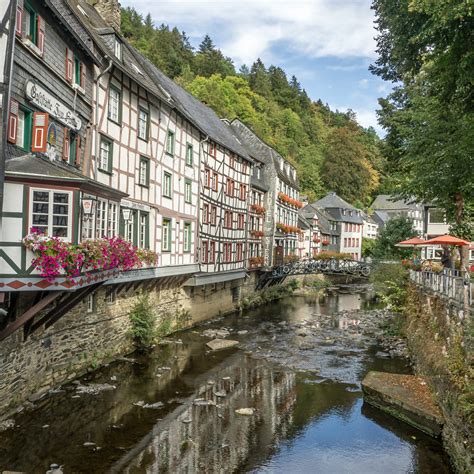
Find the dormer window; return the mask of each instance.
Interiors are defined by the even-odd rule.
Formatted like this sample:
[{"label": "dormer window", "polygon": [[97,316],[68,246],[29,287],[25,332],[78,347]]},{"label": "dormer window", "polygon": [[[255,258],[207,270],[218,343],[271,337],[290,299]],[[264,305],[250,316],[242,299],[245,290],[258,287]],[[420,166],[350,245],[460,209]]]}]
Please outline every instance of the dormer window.
[{"label": "dormer window", "polygon": [[115,36],[114,43],[114,53],[115,57],[121,61],[122,59],[122,44],[120,40],[116,37]]}]

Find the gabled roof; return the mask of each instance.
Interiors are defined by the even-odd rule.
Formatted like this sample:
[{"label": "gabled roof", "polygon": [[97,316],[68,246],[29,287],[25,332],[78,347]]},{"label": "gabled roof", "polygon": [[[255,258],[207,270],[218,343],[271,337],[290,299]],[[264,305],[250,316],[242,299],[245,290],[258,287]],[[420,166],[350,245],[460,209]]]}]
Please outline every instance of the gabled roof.
[{"label": "gabled roof", "polygon": [[318,227],[321,233],[327,235],[339,235],[339,232],[336,230],[331,230],[331,226],[330,222],[331,218],[323,209],[320,209],[311,204],[308,204],[298,212],[307,220],[311,220],[318,219]]},{"label": "gabled roof", "polygon": [[382,211],[377,211],[377,210],[373,212],[372,219],[380,226],[384,226],[387,221],[390,220],[390,217],[386,212]]},{"label": "gabled roof", "polygon": [[276,169],[278,176],[285,182],[296,189],[299,189],[299,186],[295,170],[295,177],[294,177],[286,172],[286,166],[284,166],[282,171],[279,163],[282,161],[286,164],[288,163],[293,170],[295,168],[275,150],[252,131],[250,127],[245,124],[239,119],[235,118],[230,124],[234,134],[242,145],[246,148],[249,154],[255,159],[264,162],[265,165],[272,166]]},{"label": "gabled roof", "polygon": [[313,203],[315,207],[320,208],[338,208],[356,210],[356,208],[337,195],[335,192],[331,192],[324,197]]},{"label": "gabled roof", "polygon": [[400,199],[396,199],[390,195],[378,195],[370,207],[375,210],[395,210],[412,209],[416,209],[419,205],[418,203]]}]

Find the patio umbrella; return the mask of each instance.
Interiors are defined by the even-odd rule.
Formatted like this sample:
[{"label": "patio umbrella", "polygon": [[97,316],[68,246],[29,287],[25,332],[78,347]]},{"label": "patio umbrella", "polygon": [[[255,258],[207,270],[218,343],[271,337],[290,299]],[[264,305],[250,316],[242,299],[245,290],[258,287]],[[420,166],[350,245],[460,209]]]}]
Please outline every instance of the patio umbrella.
[{"label": "patio umbrella", "polygon": [[424,242],[423,246],[436,245],[442,245],[455,246],[459,247],[461,246],[470,245],[470,242],[450,235],[443,235],[431,239]]},{"label": "patio umbrella", "polygon": [[419,245],[425,244],[426,241],[418,237],[414,237],[407,240],[402,241],[396,244],[395,245],[395,246],[400,247],[415,247]]}]

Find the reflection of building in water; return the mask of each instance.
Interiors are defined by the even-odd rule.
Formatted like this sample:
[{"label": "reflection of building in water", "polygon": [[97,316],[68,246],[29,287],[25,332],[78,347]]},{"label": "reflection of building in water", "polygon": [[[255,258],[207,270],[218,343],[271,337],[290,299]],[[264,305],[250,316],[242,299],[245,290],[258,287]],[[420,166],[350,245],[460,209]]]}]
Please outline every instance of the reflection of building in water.
[{"label": "reflection of building in water", "polygon": [[[150,472],[169,472],[173,473],[190,472],[232,472],[245,465],[248,458],[257,456],[260,458],[268,453],[277,438],[284,436],[291,422],[291,412],[296,401],[295,374],[284,372],[276,373],[252,360],[250,365],[228,367],[219,374],[221,378],[213,383],[204,383],[195,395],[198,401],[179,407],[155,425],[152,432],[126,454],[112,469],[116,472],[134,472],[140,468]],[[234,413],[238,408],[255,408],[254,416],[244,416]]]}]

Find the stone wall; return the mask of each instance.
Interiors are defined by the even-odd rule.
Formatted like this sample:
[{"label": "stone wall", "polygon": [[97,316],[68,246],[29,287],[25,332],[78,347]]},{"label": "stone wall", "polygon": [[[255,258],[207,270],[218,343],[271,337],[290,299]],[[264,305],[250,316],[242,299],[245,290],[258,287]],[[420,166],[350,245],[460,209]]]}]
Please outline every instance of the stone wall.
[{"label": "stone wall", "polygon": [[[115,301],[110,302],[107,296],[107,286],[95,291],[93,298],[93,312],[87,312],[87,301],[83,301],[56,323],[46,330],[39,330],[23,341],[23,330],[19,329],[0,344],[0,419],[8,417],[10,413],[27,399],[39,397],[50,389],[75,378],[86,371],[91,370],[106,362],[135,350],[130,334],[131,328],[129,313],[140,293],[140,288],[116,294]],[[241,281],[191,288],[176,285],[163,288],[158,285],[149,291],[152,304],[156,308],[157,326],[163,325],[172,330],[177,330],[235,310],[240,292]],[[22,295],[22,307],[27,308],[34,295]]]},{"label": "stone wall", "polygon": [[438,296],[425,294],[412,284],[408,290],[407,303],[405,313],[405,329],[408,341],[408,345],[418,373],[427,377],[445,418],[445,425],[443,429],[443,442],[458,472],[472,473],[474,438],[474,429],[473,368],[472,369],[474,323],[472,314],[465,316],[461,309]]}]

